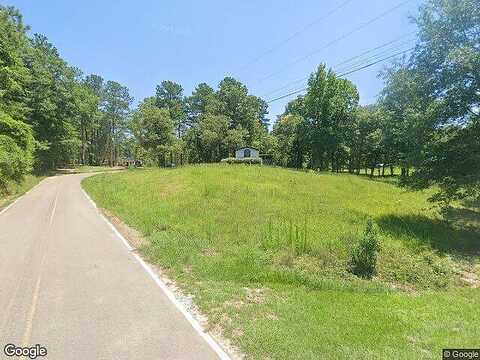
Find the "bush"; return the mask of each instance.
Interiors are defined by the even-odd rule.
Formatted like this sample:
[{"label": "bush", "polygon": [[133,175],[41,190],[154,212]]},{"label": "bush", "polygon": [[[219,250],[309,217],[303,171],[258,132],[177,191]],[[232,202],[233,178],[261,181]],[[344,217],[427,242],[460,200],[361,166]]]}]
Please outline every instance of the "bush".
[{"label": "bush", "polygon": [[350,271],[354,274],[361,277],[370,279],[374,275],[376,274],[377,260],[377,254],[380,249],[380,245],[377,233],[372,220],[368,220],[366,228],[363,237],[356,247],[352,251],[350,263]]},{"label": "bush", "polygon": [[243,158],[239,159],[230,157],[221,160],[221,163],[234,164],[257,164],[261,165],[262,163],[262,159],[260,158]]},{"label": "bush", "polygon": [[33,153],[33,144],[34,142],[31,127],[23,122],[13,119],[8,115],[0,111],[0,135],[5,135],[13,139],[13,140],[20,149],[29,153]]},{"label": "bush", "polygon": [[30,158],[26,154],[15,142],[12,138],[4,135],[0,135],[0,193],[6,193],[8,189],[8,184],[10,181],[14,181],[18,182],[22,180],[24,175],[30,170],[31,162]]},{"label": "bush", "polygon": [[0,112],[0,193],[6,193],[8,182],[14,181],[19,183],[23,178],[31,169],[32,163],[33,139],[31,128],[26,124],[20,121],[13,120],[11,117],[4,113]]}]

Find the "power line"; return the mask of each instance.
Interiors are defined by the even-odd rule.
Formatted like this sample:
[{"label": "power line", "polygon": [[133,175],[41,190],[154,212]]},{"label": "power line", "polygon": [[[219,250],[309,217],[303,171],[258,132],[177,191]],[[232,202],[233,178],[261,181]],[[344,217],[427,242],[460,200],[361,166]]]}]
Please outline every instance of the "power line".
[{"label": "power line", "polygon": [[[407,36],[403,36],[394,41],[391,41],[383,45],[379,46],[367,51],[365,51],[358,55],[350,58],[341,62],[336,64],[334,68],[340,69],[338,68],[348,67],[358,63],[369,59],[373,57],[378,57],[379,55],[383,55],[389,52],[398,50],[402,47],[406,45],[410,45],[414,39],[413,37],[406,39],[408,40],[399,41]],[[366,58],[365,55],[369,55]]]},{"label": "power line", "polygon": [[336,65],[334,68],[335,71],[340,72],[348,71],[350,68],[363,65],[364,63],[373,61],[384,56],[403,50],[407,47],[411,47],[413,42],[409,41],[408,42],[404,42],[394,47],[388,48],[390,49],[383,50],[375,54],[368,57],[351,62],[348,64],[341,66]]},{"label": "power line", "polygon": [[288,64],[283,68],[278,71],[259,80],[262,81],[269,79],[281,73],[286,69],[301,62],[326,49],[345,39],[355,33],[365,28],[388,15],[413,0],[406,0],[392,7],[373,18],[362,24],[356,27],[350,31],[333,40],[326,44],[322,47],[309,53],[308,54],[297,59]]},{"label": "power line", "polygon": [[[342,61],[333,66],[334,69],[337,70],[347,67],[347,69],[353,65],[356,66],[360,65],[365,62],[370,62],[376,59],[380,56],[385,54],[391,51],[395,51],[399,50],[404,46],[410,43],[410,40],[401,42],[400,41],[414,34],[416,32],[410,32],[412,33],[405,34],[392,40],[382,44],[370,49],[366,50],[361,53],[357,55]],[[269,95],[279,92],[288,88],[297,83],[307,80],[308,76],[300,79],[294,80],[288,83],[283,86],[262,95],[262,97],[266,97]],[[383,48],[388,48],[388,50],[384,50],[369,57],[364,56],[375,52]],[[396,46],[389,47],[394,44]],[[353,62],[354,60],[358,60],[357,62]]]},{"label": "power line", "polygon": [[243,71],[250,66],[256,63],[267,55],[268,55],[300,35],[302,33],[314,26],[327,19],[333,15],[353,1],[354,0],[346,0],[326,14],[326,15],[319,18],[308,24],[299,30],[295,32],[285,39],[279,42],[261,54],[239,69],[239,71]]},{"label": "power line", "polygon": [[[414,47],[413,47],[406,50],[397,53],[387,57],[373,62],[368,64],[344,73],[338,75],[338,77],[342,77],[359,71],[375,65],[382,62],[386,61],[395,57],[406,53],[414,49]],[[286,98],[292,95],[294,95],[305,91],[309,88],[308,87],[304,87],[302,88],[294,91],[287,94],[267,101],[267,104]]]}]

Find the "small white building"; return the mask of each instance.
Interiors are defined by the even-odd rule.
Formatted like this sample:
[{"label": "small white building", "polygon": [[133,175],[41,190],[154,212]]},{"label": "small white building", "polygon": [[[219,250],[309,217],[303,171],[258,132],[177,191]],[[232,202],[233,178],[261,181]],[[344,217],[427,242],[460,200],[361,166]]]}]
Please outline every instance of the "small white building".
[{"label": "small white building", "polygon": [[251,158],[256,158],[256,159],[260,158],[259,154],[259,150],[255,148],[251,147],[244,147],[237,150],[236,149],[235,157],[236,159]]}]

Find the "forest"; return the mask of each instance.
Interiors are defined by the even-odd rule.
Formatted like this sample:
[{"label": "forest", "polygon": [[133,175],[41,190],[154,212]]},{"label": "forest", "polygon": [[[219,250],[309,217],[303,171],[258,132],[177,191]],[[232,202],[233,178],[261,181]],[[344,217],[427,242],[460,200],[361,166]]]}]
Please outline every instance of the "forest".
[{"label": "forest", "polygon": [[134,106],[134,100],[126,86],[94,74],[87,74],[67,63],[44,35],[32,34],[19,11],[12,7],[0,7],[0,191],[7,192],[9,182],[20,182],[27,173],[45,174],[61,167],[80,165],[118,165],[135,158],[147,165],[169,166],[193,163],[213,163],[230,156],[241,146],[255,146],[277,166],[309,170],[374,174],[376,169],[382,176],[393,175],[398,168],[404,185],[414,189],[423,189],[435,185],[439,190],[431,199],[445,207],[456,200],[480,195],[480,7],[477,0],[427,0],[414,20],[418,28],[416,44],[410,55],[398,58],[381,73],[385,85],[375,104],[359,106],[359,93],[355,85],[322,64],[310,75],[305,93],[291,101],[273,124],[269,124],[267,101],[249,93],[248,87],[232,77],[225,77],[215,88],[205,83],[200,83],[190,95],[185,94],[181,85],[171,80],[162,81],[151,95]]}]

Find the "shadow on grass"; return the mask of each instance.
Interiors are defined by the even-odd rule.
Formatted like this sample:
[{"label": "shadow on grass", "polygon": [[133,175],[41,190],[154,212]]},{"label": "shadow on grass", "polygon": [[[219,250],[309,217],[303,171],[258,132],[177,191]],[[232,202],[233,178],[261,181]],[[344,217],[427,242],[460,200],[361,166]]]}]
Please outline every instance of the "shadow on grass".
[{"label": "shadow on grass", "polygon": [[448,221],[452,222],[456,225],[466,229],[470,229],[472,231],[476,231],[480,233],[480,210],[469,209],[465,208],[449,208],[445,215]]},{"label": "shadow on grass", "polygon": [[420,215],[407,215],[403,216],[393,215],[388,215],[377,219],[378,226],[385,232],[400,239],[408,241],[412,245],[427,246],[443,253],[449,253],[468,256],[480,254],[480,232],[478,229],[457,227],[440,220],[433,219]]}]

